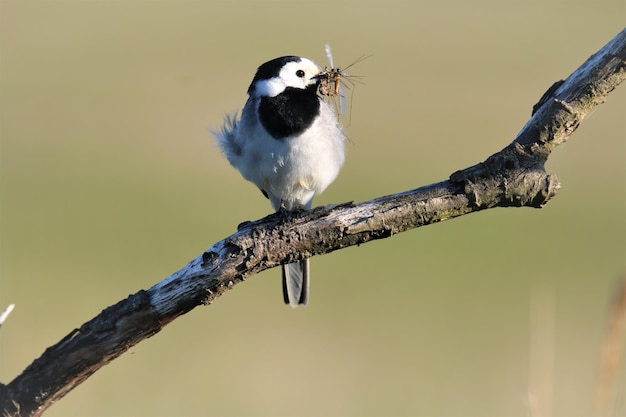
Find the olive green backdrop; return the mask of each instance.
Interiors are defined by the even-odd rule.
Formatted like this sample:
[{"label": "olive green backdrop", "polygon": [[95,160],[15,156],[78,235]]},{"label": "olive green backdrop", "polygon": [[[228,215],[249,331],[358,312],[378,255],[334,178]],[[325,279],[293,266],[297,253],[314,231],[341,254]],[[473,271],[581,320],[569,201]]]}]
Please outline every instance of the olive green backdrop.
[{"label": "olive green backdrop", "polygon": [[[622,1],[443,1],[328,2],[324,1],[61,1],[39,2],[2,0],[0,7],[0,141],[0,308],[15,302],[15,310],[0,331],[0,382],[10,381],[49,346],[111,304],[170,275],[215,242],[234,232],[238,223],[268,215],[270,204],[223,159],[208,131],[220,126],[223,115],[241,108],[257,65],[283,54],[303,55],[324,64],[324,43],[332,44],[337,65],[346,65],[363,54],[374,54],[351,70],[365,78],[351,93],[346,165],[336,181],[315,204],[361,201],[446,179],[454,171],[479,162],[508,144],[529,118],[532,106],[553,82],[567,76],[623,28],[625,7]],[[494,209],[314,259],[311,306],[296,310],[283,306],[278,269],[254,276],[207,307],[196,308],[96,373],[47,412],[51,416],[526,416],[553,411],[556,416],[590,415],[600,350],[613,289],[626,272],[626,86],[619,87],[551,157],[546,167],[563,181],[559,194],[543,209]],[[626,393],[626,371],[619,369],[617,389]],[[614,412],[625,413],[623,393]]]}]

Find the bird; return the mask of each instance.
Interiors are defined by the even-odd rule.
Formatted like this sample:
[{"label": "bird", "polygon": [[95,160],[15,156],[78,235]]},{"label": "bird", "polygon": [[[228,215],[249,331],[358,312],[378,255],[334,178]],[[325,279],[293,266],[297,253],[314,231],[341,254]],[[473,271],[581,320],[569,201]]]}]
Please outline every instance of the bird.
[{"label": "bird", "polygon": [[[345,136],[333,106],[324,100],[319,90],[321,85],[328,82],[328,72],[309,59],[293,55],[287,55],[270,60],[259,66],[247,91],[248,98],[240,114],[227,115],[220,130],[213,133],[222,152],[232,166],[238,170],[244,178],[257,186],[275,211],[295,211],[311,209],[314,196],[320,194],[336,179],[345,160]],[[309,303],[310,276],[309,258],[301,261],[282,265],[283,300],[292,307],[305,306]]]}]

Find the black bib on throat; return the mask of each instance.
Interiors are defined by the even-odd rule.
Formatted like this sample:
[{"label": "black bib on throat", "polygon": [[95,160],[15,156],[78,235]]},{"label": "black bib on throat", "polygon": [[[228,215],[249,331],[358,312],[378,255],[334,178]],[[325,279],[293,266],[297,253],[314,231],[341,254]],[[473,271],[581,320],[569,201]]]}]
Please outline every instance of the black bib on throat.
[{"label": "black bib on throat", "polygon": [[282,93],[272,97],[262,97],[258,108],[259,118],[263,126],[271,136],[278,140],[281,140],[289,136],[300,134],[310,127],[320,112],[320,100],[317,94],[317,86],[315,84],[303,89],[288,87]]}]

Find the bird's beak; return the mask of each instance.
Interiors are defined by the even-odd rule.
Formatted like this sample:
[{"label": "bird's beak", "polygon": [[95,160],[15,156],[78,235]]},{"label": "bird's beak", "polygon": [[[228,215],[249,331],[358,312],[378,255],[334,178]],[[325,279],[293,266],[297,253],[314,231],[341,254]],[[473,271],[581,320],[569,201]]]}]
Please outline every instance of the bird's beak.
[{"label": "bird's beak", "polygon": [[321,80],[326,79],[328,79],[328,74],[330,73],[326,70],[322,70],[324,71],[321,71],[316,75],[311,78],[314,79],[319,83]]}]

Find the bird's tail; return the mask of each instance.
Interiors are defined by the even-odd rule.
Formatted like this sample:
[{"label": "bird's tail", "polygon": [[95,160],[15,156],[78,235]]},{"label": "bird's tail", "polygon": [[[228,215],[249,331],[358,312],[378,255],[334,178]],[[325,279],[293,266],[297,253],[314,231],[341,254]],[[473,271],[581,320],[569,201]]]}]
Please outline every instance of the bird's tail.
[{"label": "bird's tail", "polygon": [[309,259],[307,259],[302,261],[285,265],[282,265],[282,271],[283,293],[285,303],[289,304],[294,308],[300,305],[306,306],[308,304],[310,279],[309,272]]}]

